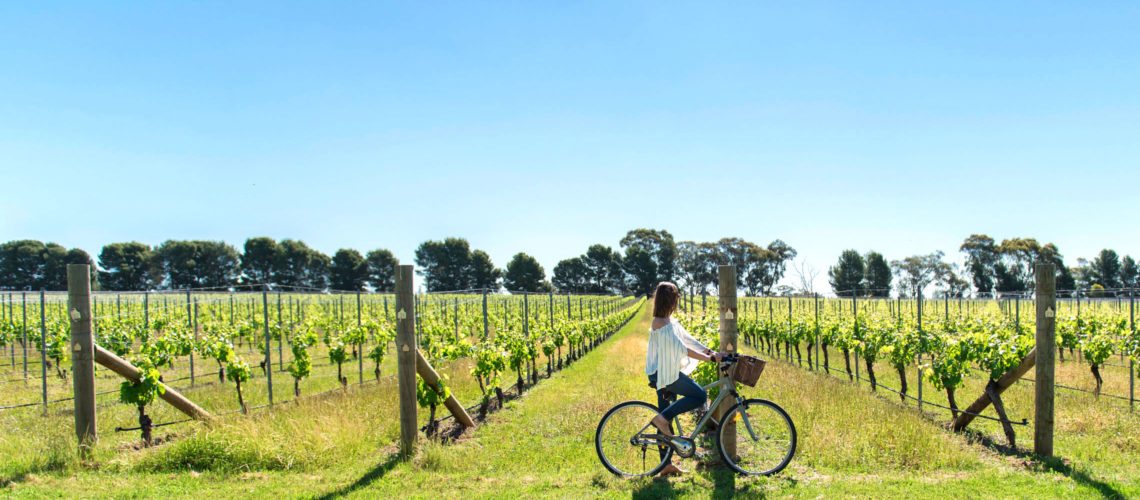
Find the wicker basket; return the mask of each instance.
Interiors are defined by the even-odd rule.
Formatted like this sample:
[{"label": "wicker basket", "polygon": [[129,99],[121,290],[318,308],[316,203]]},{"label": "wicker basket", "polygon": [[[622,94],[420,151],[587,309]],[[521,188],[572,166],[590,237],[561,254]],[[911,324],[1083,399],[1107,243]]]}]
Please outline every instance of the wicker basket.
[{"label": "wicker basket", "polygon": [[744,355],[740,355],[734,366],[733,375],[733,379],[737,382],[746,385],[750,387],[754,387],[764,369],[766,362],[758,358]]}]

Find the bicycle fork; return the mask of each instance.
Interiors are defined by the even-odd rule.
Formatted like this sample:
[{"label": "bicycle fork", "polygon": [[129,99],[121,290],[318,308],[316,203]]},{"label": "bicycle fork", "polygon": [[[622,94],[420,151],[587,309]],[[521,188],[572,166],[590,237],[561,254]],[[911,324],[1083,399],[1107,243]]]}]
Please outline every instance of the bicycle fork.
[{"label": "bicycle fork", "polygon": [[753,441],[759,441],[759,438],[751,424],[750,419],[747,413],[747,408],[744,404],[743,398],[736,394],[737,405],[740,409],[737,413],[744,422],[746,430]]}]

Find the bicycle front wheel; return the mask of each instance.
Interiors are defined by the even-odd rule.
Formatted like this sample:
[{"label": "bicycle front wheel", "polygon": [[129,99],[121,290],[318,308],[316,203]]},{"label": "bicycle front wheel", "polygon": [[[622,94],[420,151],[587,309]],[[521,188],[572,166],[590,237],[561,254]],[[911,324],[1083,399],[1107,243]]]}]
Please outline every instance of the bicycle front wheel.
[{"label": "bicycle front wheel", "polygon": [[781,407],[769,401],[758,399],[749,399],[732,407],[722,420],[718,434],[718,447],[722,460],[730,467],[741,474],[766,476],[778,473],[786,467],[794,455],[797,443],[797,434],[791,418]]},{"label": "bicycle front wheel", "polygon": [[656,474],[667,464],[673,452],[672,448],[658,443],[654,440],[644,436],[659,434],[657,428],[650,423],[659,413],[656,407],[647,403],[638,401],[629,401],[616,406],[606,413],[598,425],[595,438],[596,451],[603,465],[613,474],[628,477],[641,477]]}]

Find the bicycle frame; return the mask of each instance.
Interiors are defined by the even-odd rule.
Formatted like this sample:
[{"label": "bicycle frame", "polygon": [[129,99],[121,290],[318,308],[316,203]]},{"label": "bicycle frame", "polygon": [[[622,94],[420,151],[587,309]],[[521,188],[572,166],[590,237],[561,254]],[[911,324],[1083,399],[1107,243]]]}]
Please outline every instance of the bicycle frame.
[{"label": "bicycle frame", "polygon": [[[694,426],[693,430],[689,435],[679,434],[691,441],[695,441],[698,434],[702,432],[712,417],[714,410],[731,395],[735,398],[738,404],[743,402],[743,399],[736,390],[734,381],[728,376],[724,369],[721,369],[722,376],[716,381],[703,387],[706,392],[715,387],[720,389],[718,395],[709,406],[710,410],[703,415]],[[747,413],[741,412],[747,431],[753,440],[759,439],[752,427],[749,419]],[[651,421],[641,428],[635,436],[641,436],[647,428],[654,427]],[[677,424],[678,431],[682,431]]]}]

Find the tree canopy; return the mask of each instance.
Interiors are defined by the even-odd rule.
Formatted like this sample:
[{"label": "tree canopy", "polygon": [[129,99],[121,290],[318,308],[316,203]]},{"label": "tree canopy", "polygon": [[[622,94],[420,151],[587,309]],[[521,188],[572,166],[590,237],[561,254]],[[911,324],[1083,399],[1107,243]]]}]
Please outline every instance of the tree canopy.
[{"label": "tree canopy", "polygon": [[415,251],[415,262],[418,274],[422,276],[428,291],[453,291],[473,289],[497,289],[502,275],[501,270],[495,268],[488,254],[480,250],[472,251],[467,240],[459,238],[448,238],[442,241],[433,240],[422,243]]},{"label": "tree canopy", "polygon": [[103,289],[117,291],[145,291],[162,278],[154,267],[154,255],[150,246],[139,242],[124,242],[105,245],[99,255],[99,281]]},{"label": "tree canopy", "polygon": [[68,249],[56,243],[46,243],[36,240],[15,240],[0,244],[0,289],[13,290],[65,290],[67,286],[66,264],[92,264],[93,281],[96,277],[94,263],[86,252],[78,248]]},{"label": "tree canopy", "polygon": [[240,275],[240,256],[234,247],[221,241],[191,240],[167,240],[154,249],[154,257],[157,268],[161,269],[164,275],[164,284],[171,288],[219,288],[232,286]]},{"label": "tree canopy", "polygon": [[892,274],[891,268],[889,264],[882,254],[874,251],[870,251],[865,255],[864,260],[865,265],[862,286],[866,291],[866,295],[874,297],[889,297],[891,292]]},{"label": "tree canopy", "polygon": [[398,260],[392,252],[386,249],[377,249],[369,252],[366,257],[366,261],[368,277],[368,282],[375,291],[380,292],[393,292],[395,289],[396,266],[400,265]]},{"label": "tree canopy", "polygon": [[850,249],[842,252],[835,266],[831,267],[828,272],[830,285],[838,297],[860,295],[865,273],[865,263],[863,258],[857,250]]},{"label": "tree canopy", "polygon": [[247,282],[254,283],[270,283],[275,280],[279,255],[281,249],[274,238],[264,237],[255,237],[247,239],[243,247],[242,270]]},{"label": "tree canopy", "polygon": [[677,248],[672,235],[667,231],[641,228],[630,231],[619,243],[626,253],[624,261],[628,287],[636,293],[648,295],[660,281],[673,281],[675,273]]},{"label": "tree canopy", "polygon": [[279,247],[274,267],[273,282],[279,285],[324,290],[329,284],[329,269],[331,265],[331,259],[326,255],[299,240],[285,239],[278,243]]},{"label": "tree canopy", "polygon": [[517,253],[508,263],[503,278],[504,285],[508,290],[530,292],[550,291],[550,284],[545,282],[545,271],[539,262],[533,257],[525,253]]},{"label": "tree canopy", "polygon": [[355,291],[360,291],[364,290],[368,280],[368,267],[364,257],[355,249],[339,249],[333,256],[329,272],[330,287],[336,290]]},{"label": "tree canopy", "polygon": [[781,240],[775,240],[765,247],[737,237],[727,237],[714,242],[697,242],[685,241],[678,244],[677,273],[682,284],[691,294],[704,293],[708,288],[717,285],[719,265],[734,265],[737,270],[737,287],[747,295],[771,295],[775,286],[784,275],[787,262],[795,258],[797,254],[795,250]]}]

